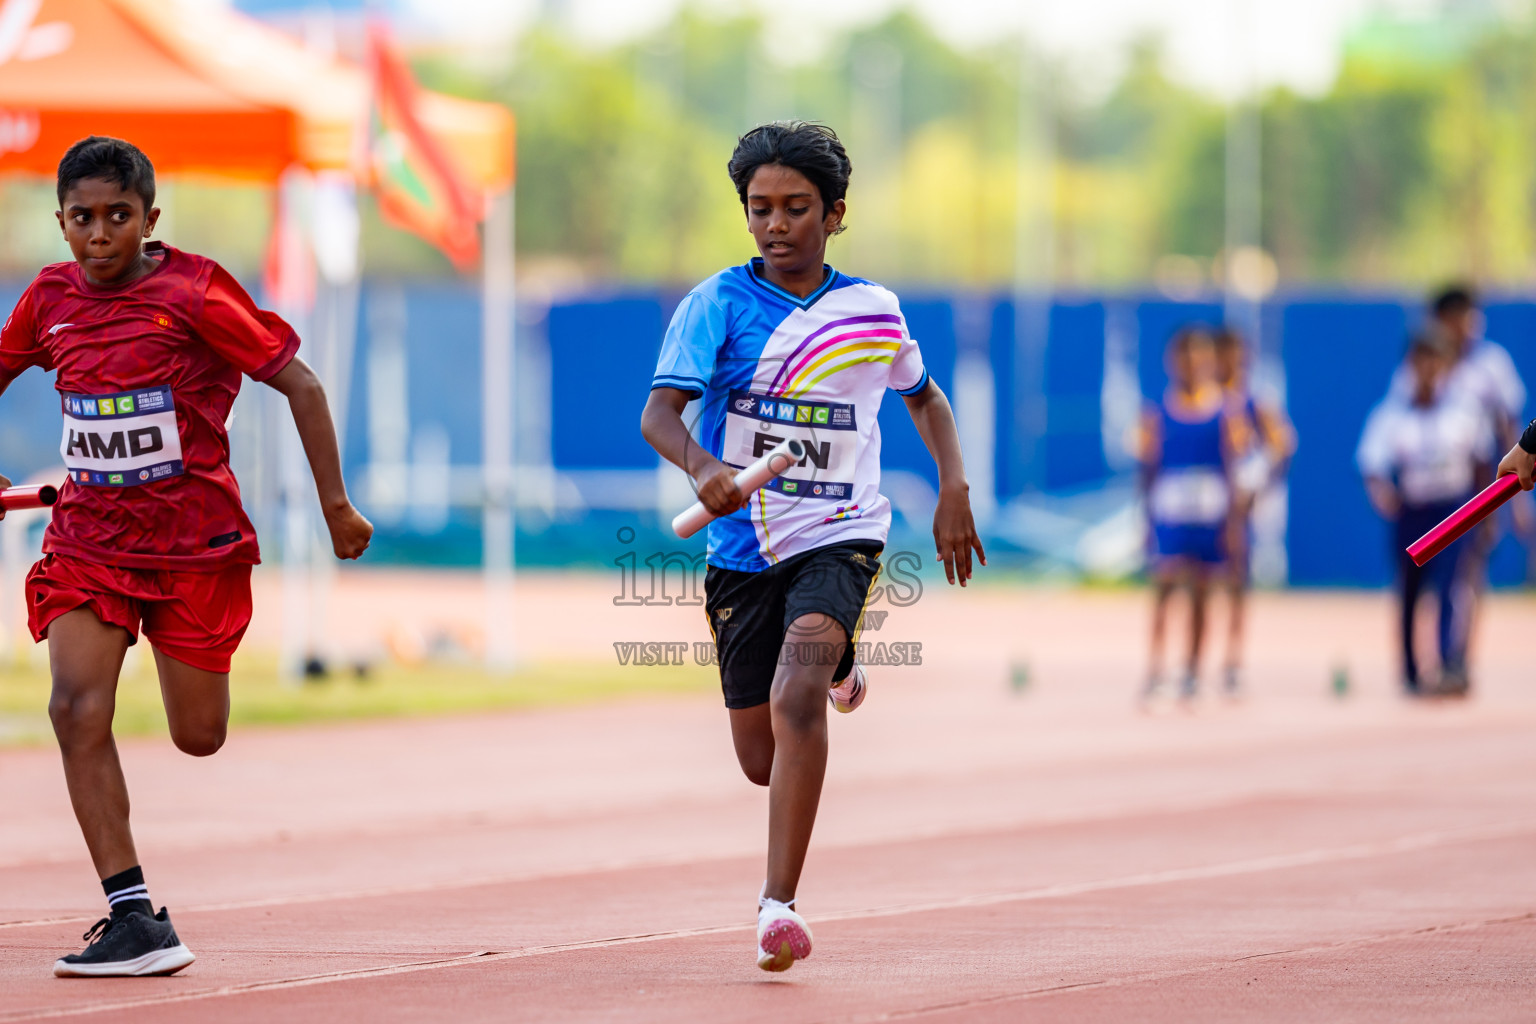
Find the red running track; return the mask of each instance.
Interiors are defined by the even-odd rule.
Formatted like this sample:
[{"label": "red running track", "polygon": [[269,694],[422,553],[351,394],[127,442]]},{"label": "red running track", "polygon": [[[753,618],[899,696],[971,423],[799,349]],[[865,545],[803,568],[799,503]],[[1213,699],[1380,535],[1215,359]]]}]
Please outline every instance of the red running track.
[{"label": "red running track", "polygon": [[[123,743],[149,885],[200,959],[174,979],[56,981],[48,969],[97,915],[100,897],[70,816],[53,750],[0,751],[0,1021],[133,1016],[160,1021],[1015,1021],[1413,1021],[1536,1020],[1536,683],[1512,655],[1483,654],[1478,697],[1467,703],[1409,706],[1392,695],[1385,646],[1389,609],[1376,596],[1265,596],[1256,605],[1250,700],[1235,706],[1210,699],[1191,713],[1137,714],[1129,698],[1141,673],[1142,595],[985,591],[936,597],[891,616],[886,635],[925,643],[923,668],[882,670],[859,713],[835,717],[828,791],[800,900],[818,942],[813,957],[780,977],[756,970],[751,951],[754,898],[760,881],[765,796],[735,773],[722,712],[711,698],[688,698],[460,719],[239,732],[216,758],[192,761],[156,739]],[[1484,638],[1524,628],[1533,606],[1523,599],[1498,599],[1481,622]],[[1342,702],[1329,695],[1329,672],[1345,660],[1358,691]],[[1009,661],[1028,658],[1031,684],[1021,695],[1009,688]]]}]

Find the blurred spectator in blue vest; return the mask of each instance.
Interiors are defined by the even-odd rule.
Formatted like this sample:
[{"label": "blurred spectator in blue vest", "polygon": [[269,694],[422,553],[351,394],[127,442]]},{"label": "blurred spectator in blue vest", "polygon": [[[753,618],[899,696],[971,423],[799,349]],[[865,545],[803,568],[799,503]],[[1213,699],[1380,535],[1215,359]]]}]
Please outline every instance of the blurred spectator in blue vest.
[{"label": "blurred spectator in blue vest", "polygon": [[[1147,703],[1162,697],[1162,667],[1169,602],[1176,589],[1186,589],[1190,599],[1189,640],[1179,679],[1179,697],[1187,703],[1197,696],[1209,590],[1224,572],[1233,496],[1232,472],[1237,454],[1247,450],[1248,440],[1235,435],[1244,425],[1217,379],[1217,354],[1213,332],[1204,326],[1191,326],[1180,331],[1170,342],[1166,357],[1170,384],[1159,402],[1144,409],[1140,431],[1141,482],[1150,526],[1150,566],[1154,595],[1149,674],[1141,698]],[[1236,685],[1235,674],[1227,685]]]}]

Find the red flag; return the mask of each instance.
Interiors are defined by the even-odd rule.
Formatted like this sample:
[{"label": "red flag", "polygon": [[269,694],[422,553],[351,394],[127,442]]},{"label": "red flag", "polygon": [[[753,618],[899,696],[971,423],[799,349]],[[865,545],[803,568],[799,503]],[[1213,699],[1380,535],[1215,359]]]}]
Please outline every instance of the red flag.
[{"label": "red flag", "polygon": [[263,271],[264,299],[286,317],[295,316],[314,308],[316,271],[313,257],[302,230],[295,222],[287,205],[291,200],[286,180],[275,192],[272,207],[272,224],[268,238]]},{"label": "red flag", "polygon": [[425,129],[418,115],[419,91],[410,69],[393,47],[382,24],[373,23],[368,33],[372,96],[366,143],[365,172],[386,222],[413,233],[439,248],[461,270],[470,270],[478,261],[481,249],[477,228],[482,210],[476,193],[436,138]]}]

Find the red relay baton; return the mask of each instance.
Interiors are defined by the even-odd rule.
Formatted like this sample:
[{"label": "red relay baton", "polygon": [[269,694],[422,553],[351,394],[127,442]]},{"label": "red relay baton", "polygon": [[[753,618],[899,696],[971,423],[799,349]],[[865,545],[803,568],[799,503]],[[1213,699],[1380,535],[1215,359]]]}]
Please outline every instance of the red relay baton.
[{"label": "red relay baton", "polygon": [[1518,475],[1504,474],[1408,547],[1407,552],[1416,565],[1422,566],[1482,521],[1521,490]]},{"label": "red relay baton", "polygon": [[0,511],[8,511],[48,507],[54,505],[58,498],[58,488],[52,485],[20,486],[0,489]]}]

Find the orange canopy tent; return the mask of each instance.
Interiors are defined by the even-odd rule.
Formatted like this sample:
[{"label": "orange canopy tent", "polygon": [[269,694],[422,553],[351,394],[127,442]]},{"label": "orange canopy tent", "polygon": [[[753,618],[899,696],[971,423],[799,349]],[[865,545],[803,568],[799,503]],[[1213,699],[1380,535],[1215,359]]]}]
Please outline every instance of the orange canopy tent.
[{"label": "orange canopy tent", "polygon": [[[4,0],[0,7],[0,171],[52,175],[65,148],[87,134],[106,134],[127,138],[143,149],[162,173],[201,173],[272,183],[292,165],[317,170],[353,170],[365,125],[370,83],[364,68],[307,49],[273,29],[228,8],[189,0]],[[513,122],[510,112],[500,107],[426,92],[419,115],[467,180],[492,193],[507,189],[513,178]]]}]

